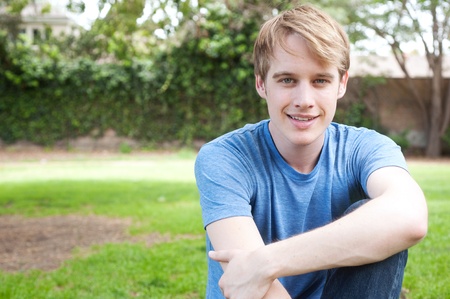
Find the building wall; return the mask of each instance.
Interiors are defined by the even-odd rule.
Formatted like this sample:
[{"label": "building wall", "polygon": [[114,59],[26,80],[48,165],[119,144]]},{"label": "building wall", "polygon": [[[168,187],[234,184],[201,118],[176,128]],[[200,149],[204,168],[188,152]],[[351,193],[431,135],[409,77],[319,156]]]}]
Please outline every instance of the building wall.
[{"label": "building wall", "polygon": [[[390,134],[401,134],[405,132],[412,147],[424,148],[426,144],[426,119],[429,111],[424,111],[412,96],[406,79],[400,78],[387,78],[384,84],[376,85],[368,88],[364,88],[363,79],[359,77],[349,79],[347,92],[340,105],[344,106],[362,100],[365,104],[371,115],[378,125],[385,129]],[[430,101],[431,92],[430,85],[430,79],[413,79],[413,83],[417,88],[420,95],[427,109]],[[443,83],[442,95],[446,96],[449,91],[450,79],[444,79]]]}]

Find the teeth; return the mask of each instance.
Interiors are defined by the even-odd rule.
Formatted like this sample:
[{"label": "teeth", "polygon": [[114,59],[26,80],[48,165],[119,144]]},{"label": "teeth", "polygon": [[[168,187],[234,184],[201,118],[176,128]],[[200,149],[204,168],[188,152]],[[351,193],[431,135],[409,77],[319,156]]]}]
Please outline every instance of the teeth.
[{"label": "teeth", "polygon": [[314,119],[312,118],[304,118],[292,116],[290,116],[291,118],[299,121],[308,121]]}]

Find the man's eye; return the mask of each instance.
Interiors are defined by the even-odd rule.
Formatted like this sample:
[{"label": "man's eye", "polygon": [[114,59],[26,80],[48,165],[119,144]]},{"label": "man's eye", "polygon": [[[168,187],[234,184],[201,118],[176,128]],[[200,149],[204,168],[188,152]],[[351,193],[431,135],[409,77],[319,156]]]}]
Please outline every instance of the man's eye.
[{"label": "man's eye", "polygon": [[282,83],[289,84],[294,82],[295,81],[291,78],[285,78],[281,80]]},{"label": "man's eye", "polygon": [[317,79],[316,78],[315,83],[324,84],[328,82],[327,80],[323,79]]}]

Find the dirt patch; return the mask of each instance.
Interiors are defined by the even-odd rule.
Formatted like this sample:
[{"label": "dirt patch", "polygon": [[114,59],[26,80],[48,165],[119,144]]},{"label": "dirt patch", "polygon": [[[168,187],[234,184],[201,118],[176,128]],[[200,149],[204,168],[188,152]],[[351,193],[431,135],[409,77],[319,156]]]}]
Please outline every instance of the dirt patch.
[{"label": "dirt patch", "polygon": [[[24,271],[32,269],[51,270],[59,268],[64,261],[73,258],[74,249],[79,249],[84,254],[89,254],[89,248],[93,245],[100,245],[108,243],[142,242],[149,246],[159,243],[172,241],[180,239],[191,239],[200,238],[201,236],[182,235],[173,237],[156,233],[140,236],[130,236],[127,232],[132,220],[126,219],[119,219],[97,216],[79,216],[75,215],[38,218],[27,218],[20,216],[0,216],[0,269],[7,272]],[[117,151],[110,151],[106,150],[70,152],[63,150],[47,150],[41,147],[20,143],[12,147],[3,147],[0,140],[0,163],[9,162],[36,161],[58,161],[84,159],[93,159],[98,160],[122,157],[140,157],[144,158],[172,154],[171,151],[163,150],[155,152],[133,152],[133,154],[121,154]]]},{"label": "dirt patch", "polygon": [[[49,270],[57,269],[66,260],[72,258],[74,249],[78,248],[87,252],[90,246],[108,243],[135,242],[144,242],[149,246],[158,243],[171,241],[172,237],[156,233],[137,237],[133,237],[127,234],[127,229],[132,221],[125,219],[115,219],[97,216],[82,216],[71,215],[67,216],[58,216],[42,218],[26,218],[19,216],[0,216],[0,269],[11,272],[34,269]],[[179,236],[178,238],[193,238],[188,236]]]}]

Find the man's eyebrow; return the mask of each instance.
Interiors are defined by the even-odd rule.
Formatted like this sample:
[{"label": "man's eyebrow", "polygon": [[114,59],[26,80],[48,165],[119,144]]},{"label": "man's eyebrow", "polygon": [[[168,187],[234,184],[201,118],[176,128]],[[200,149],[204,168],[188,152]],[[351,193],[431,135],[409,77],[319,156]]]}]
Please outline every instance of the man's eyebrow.
[{"label": "man's eyebrow", "polygon": [[[275,79],[279,78],[280,77],[294,77],[296,76],[294,73],[286,71],[280,71],[282,72],[277,72],[273,74],[272,78]],[[335,77],[335,75],[331,73],[327,72],[323,72],[325,73],[317,73],[316,76],[320,78],[334,79]]]},{"label": "man's eyebrow", "polygon": [[294,74],[290,72],[284,71],[280,71],[282,72],[277,72],[273,74],[272,78],[275,79],[280,77],[284,77],[286,76],[290,77],[294,76]]},{"label": "man's eyebrow", "polygon": [[335,75],[331,73],[327,73],[329,72],[325,73],[318,73],[317,76],[321,78],[323,78],[334,79],[335,77]]}]

